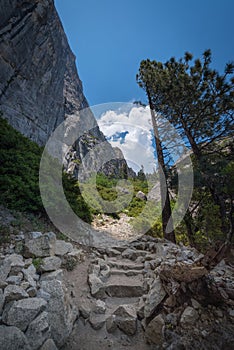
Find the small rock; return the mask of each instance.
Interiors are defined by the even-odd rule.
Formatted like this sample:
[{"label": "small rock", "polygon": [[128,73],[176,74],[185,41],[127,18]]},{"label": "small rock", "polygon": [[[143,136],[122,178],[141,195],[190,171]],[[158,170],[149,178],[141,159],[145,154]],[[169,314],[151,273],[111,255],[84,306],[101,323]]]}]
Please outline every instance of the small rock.
[{"label": "small rock", "polygon": [[101,276],[103,280],[107,280],[110,276],[111,274],[111,270],[109,266],[107,264],[104,269],[101,269],[100,274],[100,278]]},{"label": "small rock", "polygon": [[58,269],[58,270],[51,272],[47,273],[43,273],[43,275],[42,275],[40,280],[41,282],[44,281],[50,281],[55,279],[56,280],[62,281],[63,279],[63,271],[62,269]]},{"label": "small rock", "polygon": [[37,292],[37,298],[41,298],[48,302],[49,301],[51,296],[50,295],[50,294],[44,291],[43,288],[40,288]]},{"label": "small rock", "polygon": [[18,301],[14,301],[12,305],[4,310],[2,318],[3,318],[3,322],[8,325],[18,327],[20,330],[25,331],[28,326],[30,322],[32,322],[35,318],[40,312],[45,310],[47,304],[46,301],[40,298],[30,298],[26,299],[23,299]]},{"label": "small rock", "polygon": [[104,285],[102,281],[95,275],[94,274],[90,274],[88,278],[88,280],[90,287],[91,291],[91,295],[97,298],[103,298],[105,295]]},{"label": "small rock", "polygon": [[80,306],[79,309],[81,315],[84,319],[88,319],[90,315],[91,311],[91,309],[90,305],[87,304],[87,302],[83,301]]},{"label": "small rock", "polygon": [[55,249],[55,255],[59,256],[63,256],[71,252],[72,252],[73,248],[73,245],[71,243],[63,241],[64,240],[56,240]]},{"label": "small rock", "polygon": [[128,248],[122,252],[122,257],[125,258],[135,261],[133,260],[136,260],[139,255],[136,250],[129,248]]},{"label": "small rock", "polygon": [[168,315],[167,313],[166,318],[167,323],[171,324],[172,326],[176,326],[178,322],[178,315],[177,315],[173,313],[169,314]]},{"label": "small rock", "polygon": [[[101,270],[101,266],[98,264],[92,264],[89,268],[89,273],[91,274],[95,274],[93,275],[99,276],[99,274]],[[104,267],[106,266],[105,264]]]},{"label": "small rock", "polygon": [[28,290],[26,289],[30,288],[30,283],[25,281],[23,281],[20,286],[25,290]]},{"label": "small rock", "polygon": [[22,275],[19,274],[18,276],[9,276],[6,281],[8,284],[19,285],[21,284],[22,279]]},{"label": "small rock", "polygon": [[199,315],[197,311],[192,307],[188,306],[184,311],[181,317],[180,322],[182,327],[185,328],[192,326],[197,320],[199,317]]},{"label": "small rock", "polygon": [[165,323],[163,318],[160,313],[160,315],[157,316],[146,326],[145,335],[147,342],[151,344],[156,344],[160,347],[162,344],[164,340],[164,335],[163,335]]},{"label": "small rock", "polygon": [[4,306],[5,299],[2,289],[0,289],[0,315],[2,314],[3,304]]},{"label": "small rock", "polygon": [[14,236],[14,241],[19,242],[19,241],[23,241],[25,239],[25,235],[22,233]]},{"label": "small rock", "polygon": [[202,330],[201,333],[204,338],[206,338],[209,334],[210,333],[205,330]]},{"label": "small rock", "polygon": [[35,267],[32,265],[30,265],[27,269],[23,269],[22,271],[24,276],[25,281],[29,283],[30,286],[36,288],[36,281],[38,278],[37,276]]},{"label": "small rock", "polygon": [[40,349],[41,350],[58,350],[58,349],[55,344],[53,340],[52,339],[48,339],[42,346]]},{"label": "small rock", "polygon": [[116,320],[116,316],[114,315],[112,315],[106,319],[106,329],[108,333],[112,333],[116,331],[117,329],[117,325],[115,321]]},{"label": "small rock", "polygon": [[30,287],[30,288],[26,290],[30,298],[31,297],[36,297],[37,295],[37,289],[33,287]]},{"label": "small rock", "polygon": [[136,195],[136,198],[146,201],[147,201],[147,197],[145,193],[141,191],[138,191]]},{"label": "small rock", "polygon": [[44,272],[48,272],[55,271],[61,268],[61,263],[62,263],[60,258],[55,256],[51,256],[53,257],[47,257],[43,259],[42,258],[42,262],[40,266],[40,271]]},{"label": "small rock", "polygon": [[77,262],[79,261],[83,261],[84,259],[84,254],[82,250],[80,249],[73,249],[72,251],[67,254],[68,258],[74,258]]},{"label": "small rock", "polygon": [[91,317],[90,315],[89,321],[93,329],[97,330],[102,328],[104,325],[106,321],[106,320],[105,316],[101,315],[91,314]]},{"label": "small rock", "polygon": [[7,285],[7,282],[2,280],[0,280],[0,289],[4,289]]},{"label": "small rock", "polygon": [[223,314],[222,310],[215,308],[214,311],[214,315],[219,318],[223,318]]},{"label": "small rock", "polygon": [[29,232],[25,234],[25,240],[29,241],[28,240],[36,239],[42,236],[42,233],[40,232]]},{"label": "small rock", "polygon": [[198,301],[192,298],[191,301],[192,305],[194,309],[200,309],[201,307],[200,303],[198,302],[196,302]]},{"label": "small rock", "polygon": [[229,316],[234,318],[234,309],[228,309],[228,312]]},{"label": "small rock", "polygon": [[97,300],[95,304],[93,312],[99,314],[104,314],[106,311],[106,306],[105,302],[101,300]]},{"label": "small rock", "polygon": [[6,258],[6,261],[9,262],[11,267],[9,275],[16,275],[20,272],[21,272],[24,267],[25,267],[25,262],[24,264],[23,257],[20,255],[16,254],[12,254]]},{"label": "small rock", "polygon": [[0,289],[1,288],[2,288],[1,286],[4,285],[5,282],[11,270],[11,261],[10,261],[7,259],[6,258],[0,266]]},{"label": "small rock", "polygon": [[53,256],[55,252],[56,237],[54,233],[50,232],[32,239],[26,240],[24,250],[24,257],[28,258],[33,257],[46,257]]},{"label": "small rock", "polygon": [[7,303],[11,301],[16,301],[22,299],[28,298],[29,296],[23,288],[19,286],[15,285],[9,285],[5,288],[4,292],[5,302]]},{"label": "small rock", "polygon": [[106,251],[107,256],[110,257],[114,257],[119,256],[121,255],[120,251],[117,250],[112,248],[107,248]]},{"label": "small rock", "polygon": [[35,271],[36,274],[36,270],[33,264],[33,259],[31,258],[29,258],[24,260],[25,265],[25,269],[29,268],[31,265],[34,267]]},{"label": "small rock", "polygon": [[8,327],[4,325],[0,325],[0,328],[1,350],[31,350],[27,339],[23,332],[19,329],[15,327]]},{"label": "small rock", "polygon": [[125,334],[129,335],[133,335],[136,333],[137,327],[137,320],[136,309],[131,305],[123,305],[119,307],[115,310],[114,314],[116,317],[115,322],[119,329],[121,329]]}]

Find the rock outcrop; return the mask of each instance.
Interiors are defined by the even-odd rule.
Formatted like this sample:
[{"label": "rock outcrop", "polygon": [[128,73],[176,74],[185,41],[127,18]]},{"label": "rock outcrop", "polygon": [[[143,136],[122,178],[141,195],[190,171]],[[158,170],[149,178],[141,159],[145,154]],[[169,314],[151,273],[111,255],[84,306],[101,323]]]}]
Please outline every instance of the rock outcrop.
[{"label": "rock outcrop", "polygon": [[[105,138],[99,129],[83,93],[82,83],[79,78],[75,62],[75,57],[70,48],[60,20],[56,10],[53,0],[1,0],[0,5],[0,110],[12,126],[26,136],[40,145],[45,145],[53,131],[70,116],[74,117],[82,135],[70,150],[64,165],[68,171],[77,174],[77,169],[88,152],[98,144],[106,142]],[[112,167],[107,167],[112,173],[120,175],[127,166],[123,158],[121,161],[116,161]],[[89,170],[99,170],[99,165],[94,160],[99,157],[97,150],[87,165],[84,161],[84,166]],[[107,153],[112,154],[116,159],[116,151],[107,143]],[[80,112],[85,109],[85,113]]]},{"label": "rock outcrop", "polygon": [[82,85],[77,73],[75,62],[75,57],[71,51],[65,34],[55,8],[53,0],[35,0],[29,1],[3,0],[0,4],[0,68],[0,96],[1,108],[5,118],[9,120],[10,124],[26,136],[39,144],[44,145],[52,132],[65,118],[89,106],[83,94]]}]

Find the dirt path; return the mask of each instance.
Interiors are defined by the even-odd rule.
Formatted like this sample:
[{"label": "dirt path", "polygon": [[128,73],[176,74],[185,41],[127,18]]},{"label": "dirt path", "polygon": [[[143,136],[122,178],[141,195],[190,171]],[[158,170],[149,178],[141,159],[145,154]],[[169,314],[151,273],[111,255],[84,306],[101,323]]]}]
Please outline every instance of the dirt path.
[{"label": "dirt path", "polygon": [[95,217],[93,221],[92,225],[96,230],[110,232],[111,235],[115,238],[122,240],[132,240],[136,238],[137,238],[137,236],[129,222],[132,219],[123,213],[120,214],[120,219],[115,219],[110,216],[104,214],[100,214]]}]

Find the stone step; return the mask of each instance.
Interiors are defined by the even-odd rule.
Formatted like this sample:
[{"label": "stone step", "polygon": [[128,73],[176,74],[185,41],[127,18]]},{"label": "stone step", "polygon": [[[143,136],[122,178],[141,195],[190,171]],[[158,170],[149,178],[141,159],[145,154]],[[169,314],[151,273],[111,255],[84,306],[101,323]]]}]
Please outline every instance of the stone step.
[{"label": "stone step", "polygon": [[141,270],[124,270],[120,269],[112,268],[110,272],[111,275],[124,275],[129,277],[134,276],[143,275],[143,271]]},{"label": "stone step", "polygon": [[121,298],[128,297],[139,297],[143,295],[146,291],[143,285],[143,279],[140,278],[135,276],[136,277],[130,277],[122,275],[119,276],[117,275],[113,276],[111,276],[108,280],[105,285],[105,291],[108,296],[113,297],[117,297]]},{"label": "stone step", "polygon": [[127,259],[117,260],[112,259],[108,259],[107,262],[107,266],[108,264],[110,268],[113,268],[125,270],[141,270],[144,268],[144,264],[140,263],[135,263]]}]

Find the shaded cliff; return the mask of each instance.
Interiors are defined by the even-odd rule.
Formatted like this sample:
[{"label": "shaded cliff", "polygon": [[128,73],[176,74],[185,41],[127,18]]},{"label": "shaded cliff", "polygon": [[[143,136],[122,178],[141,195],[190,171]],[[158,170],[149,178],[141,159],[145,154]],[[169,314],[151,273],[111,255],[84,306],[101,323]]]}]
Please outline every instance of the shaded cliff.
[{"label": "shaded cliff", "polygon": [[[74,158],[82,161],[83,156],[93,147],[89,140],[95,139],[95,144],[104,142],[105,138],[99,129],[91,111],[86,112],[81,116],[79,111],[89,106],[83,92],[82,84],[79,78],[75,62],[75,57],[70,48],[60,20],[52,0],[0,0],[0,110],[12,126],[26,136],[40,145],[44,145],[55,128],[70,116],[75,116],[81,130],[92,130],[78,141],[72,149],[75,153]],[[124,160],[115,162],[114,173],[122,172]],[[115,154],[111,146],[107,146],[109,152]],[[68,156],[66,167],[71,168]],[[93,159],[99,156],[95,153]]]},{"label": "shaded cliff", "polygon": [[26,136],[41,145],[45,144],[52,131],[68,116],[83,108],[88,106],[82,90],[82,84],[78,76],[75,63],[75,57],[71,51],[65,34],[52,0],[30,1],[0,0],[0,7],[0,89],[0,104],[5,118],[9,120],[10,124]]}]

